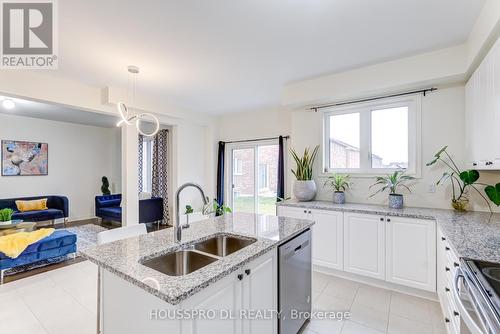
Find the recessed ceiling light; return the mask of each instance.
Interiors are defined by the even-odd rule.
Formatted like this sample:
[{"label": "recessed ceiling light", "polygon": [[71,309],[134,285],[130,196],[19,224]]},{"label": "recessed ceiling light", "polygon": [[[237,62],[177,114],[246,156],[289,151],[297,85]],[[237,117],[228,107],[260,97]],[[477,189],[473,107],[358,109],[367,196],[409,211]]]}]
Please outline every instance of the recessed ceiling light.
[{"label": "recessed ceiling light", "polygon": [[2,101],[2,106],[6,109],[10,110],[14,108],[15,108],[15,104],[14,101],[13,101],[9,99],[6,99]]}]

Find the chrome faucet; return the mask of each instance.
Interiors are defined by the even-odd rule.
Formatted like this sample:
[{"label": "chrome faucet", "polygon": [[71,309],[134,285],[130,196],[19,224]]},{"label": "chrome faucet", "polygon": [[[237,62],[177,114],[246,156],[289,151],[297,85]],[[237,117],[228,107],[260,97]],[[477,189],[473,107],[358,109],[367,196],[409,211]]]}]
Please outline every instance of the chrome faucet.
[{"label": "chrome faucet", "polygon": [[174,231],[176,242],[180,243],[181,241],[182,233],[182,229],[187,227],[188,229],[189,225],[181,226],[180,219],[179,206],[179,202],[180,194],[185,188],[189,187],[193,187],[199,190],[200,193],[202,197],[204,205],[208,205],[208,199],[200,185],[193,183],[185,183],[178,188],[176,192],[176,219],[174,227]]}]

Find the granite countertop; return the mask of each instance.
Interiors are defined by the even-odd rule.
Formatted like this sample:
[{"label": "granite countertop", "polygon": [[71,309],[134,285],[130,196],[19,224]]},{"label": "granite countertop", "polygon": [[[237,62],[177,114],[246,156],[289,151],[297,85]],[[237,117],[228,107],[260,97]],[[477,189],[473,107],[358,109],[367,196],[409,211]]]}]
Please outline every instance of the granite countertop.
[{"label": "granite countertop", "polygon": [[[191,227],[182,231],[182,244],[174,242],[173,228],[161,230],[137,237],[117,241],[81,251],[82,255],[94,263],[167,302],[174,305],[179,303],[192,295],[240,268],[244,265],[290,239],[313,225],[314,221],[289,218],[240,213],[234,213],[202,221],[191,223]],[[255,238],[256,242],[238,251],[220,259],[194,272],[184,276],[169,276],[140,264],[145,260],[183,248],[187,247],[194,242],[207,239],[215,234],[229,234]]]},{"label": "granite countertop", "polygon": [[459,257],[498,263],[500,263],[500,214],[493,214],[486,212],[468,212],[462,213],[452,210],[410,207],[399,209],[390,209],[384,206],[378,205],[348,203],[341,205],[330,202],[324,201],[298,202],[293,200],[289,200],[277,204],[279,205],[312,209],[328,210],[404,217],[413,218],[435,220],[452,247]]}]

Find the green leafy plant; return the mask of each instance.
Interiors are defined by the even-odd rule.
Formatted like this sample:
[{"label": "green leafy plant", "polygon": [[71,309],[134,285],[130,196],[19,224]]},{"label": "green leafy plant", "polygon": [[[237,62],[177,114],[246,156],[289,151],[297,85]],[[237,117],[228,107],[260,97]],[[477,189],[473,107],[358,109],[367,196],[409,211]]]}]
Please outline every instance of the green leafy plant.
[{"label": "green leafy plant", "polygon": [[194,212],[193,207],[192,209],[191,205],[186,205],[185,210],[185,214],[190,214]]},{"label": "green leafy plant", "polygon": [[0,221],[3,222],[10,221],[14,212],[15,211],[9,208],[5,208],[0,210]]},{"label": "green leafy plant", "polygon": [[404,170],[397,170],[392,174],[384,176],[380,176],[376,177],[376,182],[370,186],[370,189],[376,186],[381,186],[378,190],[369,197],[372,197],[379,193],[384,191],[389,190],[390,194],[398,194],[398,188],[404,188],[411,192],[410,188],[405,184],[407,182],[415,179],[415,178],[404,174],[407,172]]},{"label": "green leafy plant", "polygon": [[109,182],[107,177],[105,176],[103,176],[101,180],[102,181],[101,190],[102,194],[105,195],[110,195],[111,193],[109,189]]},{"label": "green leafy plant", "polygon": [[216,199],[214,199],[213,202],[213,211],[214,211],[216,216],[221,216],[225,214],[226,213],[230,213],[232,212],[231,208],[224,205],[223,202],[220,206]]},{"label": "green leafy plant", "polygon": [[324,186],[330,186],[336,192],[343,192],[350,188],[351,184],[349,175],[338,174],[334,174],[331,176],[325,181]]},{"label": "green leafy plant", "polygon": [[291,171],[295,176],[297,180],[302,181],[312,180],[313,176],[313,166],[319,147],[319,145],[314,148],[312,152],[310,152],[309,148],[305,148],[303,155],[299,157],[296,151],[291,147],[290,152],[296,164],[296,169]]},{"label": "green leafy plant", "polygon": [[461,171],[458,167],[447,151],[448,146],[445,146],[436,153],[431,161],[426,164],[427,166],[431,166],[438,162],[442,163],[448,167],[449,171],[445,172],[436,184],[439,185],[449,181],[451,182],[452,190],[452,207],[459,211],[465,211],[469,201],[468,197],[469,189],[476,191],[485,201],[489,208],[490,212],[493,212],[489,201],[478,188],[477,185],[484,186],[484,191],[489,200],[498,206],[500,205],[500,183],[498,183],[494,186],[477,182],[480,177],[480,173],[476,170],[469,170]]}]

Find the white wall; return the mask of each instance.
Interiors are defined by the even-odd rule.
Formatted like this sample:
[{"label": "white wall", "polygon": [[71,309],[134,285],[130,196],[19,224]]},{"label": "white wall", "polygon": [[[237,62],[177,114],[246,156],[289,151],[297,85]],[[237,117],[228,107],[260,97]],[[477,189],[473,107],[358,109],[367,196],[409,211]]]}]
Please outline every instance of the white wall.
[{"label": "white wall", "polygon": [[67,123],[24,117],[0,114],[0,139],[32,141],[48,143],[49,155],[48,168],[48,176],[0,176],[0,198],[42,195],[66,195],[69,199],[71,220],[94,217],[94,196],[100,194],[101,178],[105,174],[110,180],[112,192],[120,192],[120,163],[116,161],[120,151],[120,143],[119,130],[115,128],[104,128]]},{"label": "white wall", "polygon": [[275,137],[281,135],[289,135],[291,128],[291,119],[289,109],[276,107],[277,108],[268,108],[245,113],[227,114],[221,115],[216,122],[218,126],[218,140],[226,141],[235,140],[241,140],[270,137]]},{"label": "white wall", "polygon": [[[416,181],[412,188],[413,194],[405,194],[406,206],[445,208],[450,208],[451,189],[449,186],[437,187],[435,193],[429,193],[429,186],[437,181],[444,171],[442,167],[426,167],[425,163],[431,159],[435,152],[445,145],[449,145],[449,151],[458,163],[463,163],[465,142],[464,137],[465,90],[463,85],[459,85],[440,89],[422,98],[422,177]],[[287,110],[278,108],[224,116],[220,116],[218,133],[221,140],[247,139],[256,138],[262,136],[272,136],[285,133],[291,135],[290,145],[301,152],[306,146],[313,147],[322,143],[322,112]],[[354,186],[347,194],[347,201],[358,203],[387,204],[387,195],[383,193],[369,199],[370,191],[369,186],[374,182],[374,178],[353,178]],[[317,199],[324,200],[331,200],[331,193],[322,186],[327,177],[321,174],[321,157],[317,158],[315,166],[315,179],[318,189]],[[498,182],[498,173],[492,172],[481,172],[483,182]],[[472,208],[479,210],[488,210],[484,203],[478,200],[477,195],[472,195]],[[287,171],[287,192],[290,196],[293,179],[291,173]],[[287,154],[288,167],[293,167],[293,162]]]},{"label": "white wall", "polygon": [[[175,192],[179,186],[187,182],[193,182],[199,184],[204,190],[207,196],[212,200],[215,196],[214,183],[215,163],[213,157],[214,152],[213,148],[214,138],[212,127],[198,125],[187,122],[182,122],[172,127],[172,146],[173,150],[172,159],[172,189],[169,202],[172,210],[175,210]],[[199,192],[193,188],[187,188],[182,193],[180,199],[180,213],[184,212],[185,205],[190,204],[197,212],[202,209],[203,203]]]}]

